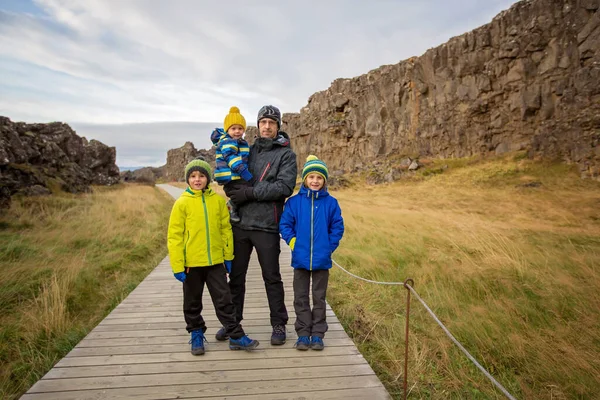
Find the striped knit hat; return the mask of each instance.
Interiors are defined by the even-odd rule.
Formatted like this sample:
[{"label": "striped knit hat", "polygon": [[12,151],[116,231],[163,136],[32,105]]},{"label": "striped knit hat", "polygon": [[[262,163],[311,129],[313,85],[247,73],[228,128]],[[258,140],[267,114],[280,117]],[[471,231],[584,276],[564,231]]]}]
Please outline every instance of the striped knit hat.
[{"label": "striped knit hat", "polygon": [[328,176],[328,169],[325,163],[313,155],[309,155],[306,160],[305,164],[302,171],[302,176],[303,182],[309,174],[314,173],[321,175],[327,182]]},{"label": "striped knit hat", "polygon": [[232,106],[229,111],[229,113],[224,119],[224,131],[227,132],[232,125],[241,125],[245,132],[246,128],[246,122],[245,118],[241,114],[239,108],[235,106]]},{"label": "striped knit hat", "polygon": [[195,171],[198,171],[205,175],[208,179],[207,186],[211,181],[211,168],[208,162],[206,162],[204,158],[198,156],[197,158],[188,163],[185,168],[185,175],[186,183],[188,183],[190,175]]}]

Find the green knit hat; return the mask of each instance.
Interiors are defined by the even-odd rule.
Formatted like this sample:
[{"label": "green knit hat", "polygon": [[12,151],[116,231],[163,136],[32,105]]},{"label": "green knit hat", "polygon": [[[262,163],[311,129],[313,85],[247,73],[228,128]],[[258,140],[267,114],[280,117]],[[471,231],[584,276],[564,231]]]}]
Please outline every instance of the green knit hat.
[{"label": "green knit hat", "polygon": [[309,174],[314,173],[321,175],[327,182],[328,176],[328,169],[325,163],[313,155],[309,155],[306,160],[305,164],[302,171],[302,176],[303,182]]},{"label": "green knit hat", "polygon": [[186,183],[188,183],[191,172],[198,171],[205,175],[208,179],[207,186],[211,181],[211,176],[212,172],[209,163],[205,161],[205,159],[201,157],[197,157],[197,158],[188,163],[185,168],[185,175]]}]

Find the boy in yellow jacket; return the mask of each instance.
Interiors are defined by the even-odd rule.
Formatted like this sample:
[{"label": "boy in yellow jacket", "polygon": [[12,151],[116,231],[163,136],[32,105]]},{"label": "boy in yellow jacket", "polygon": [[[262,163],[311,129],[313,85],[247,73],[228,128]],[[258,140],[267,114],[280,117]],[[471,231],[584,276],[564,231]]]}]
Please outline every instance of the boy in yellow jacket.
[{"label": "boy in yellow jacket", "polygon": [[170,217],[168,232],[168,247],[171,265],[175,278],[183,283],[184,304],[183,308],[187,331],[191,333],[191,353],[195,355],[205,354],[205,332],[207,328],[201,313],[203,308],[202,297],[205,283],[208,288],[217,317],[230,338],[229,348],[233,350],[254,350],[260,343],[246,336],[241,326],[236,320],[231,296],[226,277],[226,269],[230,271],[233,254],[233,238],[229,214],[224,198],[218,195],[209,187],[211,174],[210,165],[200,157],[188,163],[185,169],[185,175],[188,187],[174,205]]}]

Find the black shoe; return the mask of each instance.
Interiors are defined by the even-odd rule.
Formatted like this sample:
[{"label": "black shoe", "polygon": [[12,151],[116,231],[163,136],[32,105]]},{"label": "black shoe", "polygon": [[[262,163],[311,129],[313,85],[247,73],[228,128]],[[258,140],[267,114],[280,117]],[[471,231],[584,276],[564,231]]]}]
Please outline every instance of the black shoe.
[{"label": "black shoe", "polygon": [[274,325],[273,328],[271,339],[271,344],[274,345],[281,345],[285,344],[286,340],[286,334],[285,325]]},{"label": "black shoe", "polygon": [[224,327],[222,327],[215,335],[216,340],[221,341],[225,341],[229,339],[229,336],[227,335]]}]

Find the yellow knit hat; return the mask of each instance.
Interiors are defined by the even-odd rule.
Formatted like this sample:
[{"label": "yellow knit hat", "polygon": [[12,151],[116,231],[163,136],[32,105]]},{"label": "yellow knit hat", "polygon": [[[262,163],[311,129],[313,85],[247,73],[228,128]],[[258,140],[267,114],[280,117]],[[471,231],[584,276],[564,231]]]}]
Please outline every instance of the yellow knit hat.
[{"label": "yellow knit hat", "polygon": [[238,107],[232,106],[229,111],[229,114],[225,117],[224,122],[224,129],[226,133],[232,125],[241,125],[245,132],[246,128],[246,122],[245,118],[241,115]]}]

